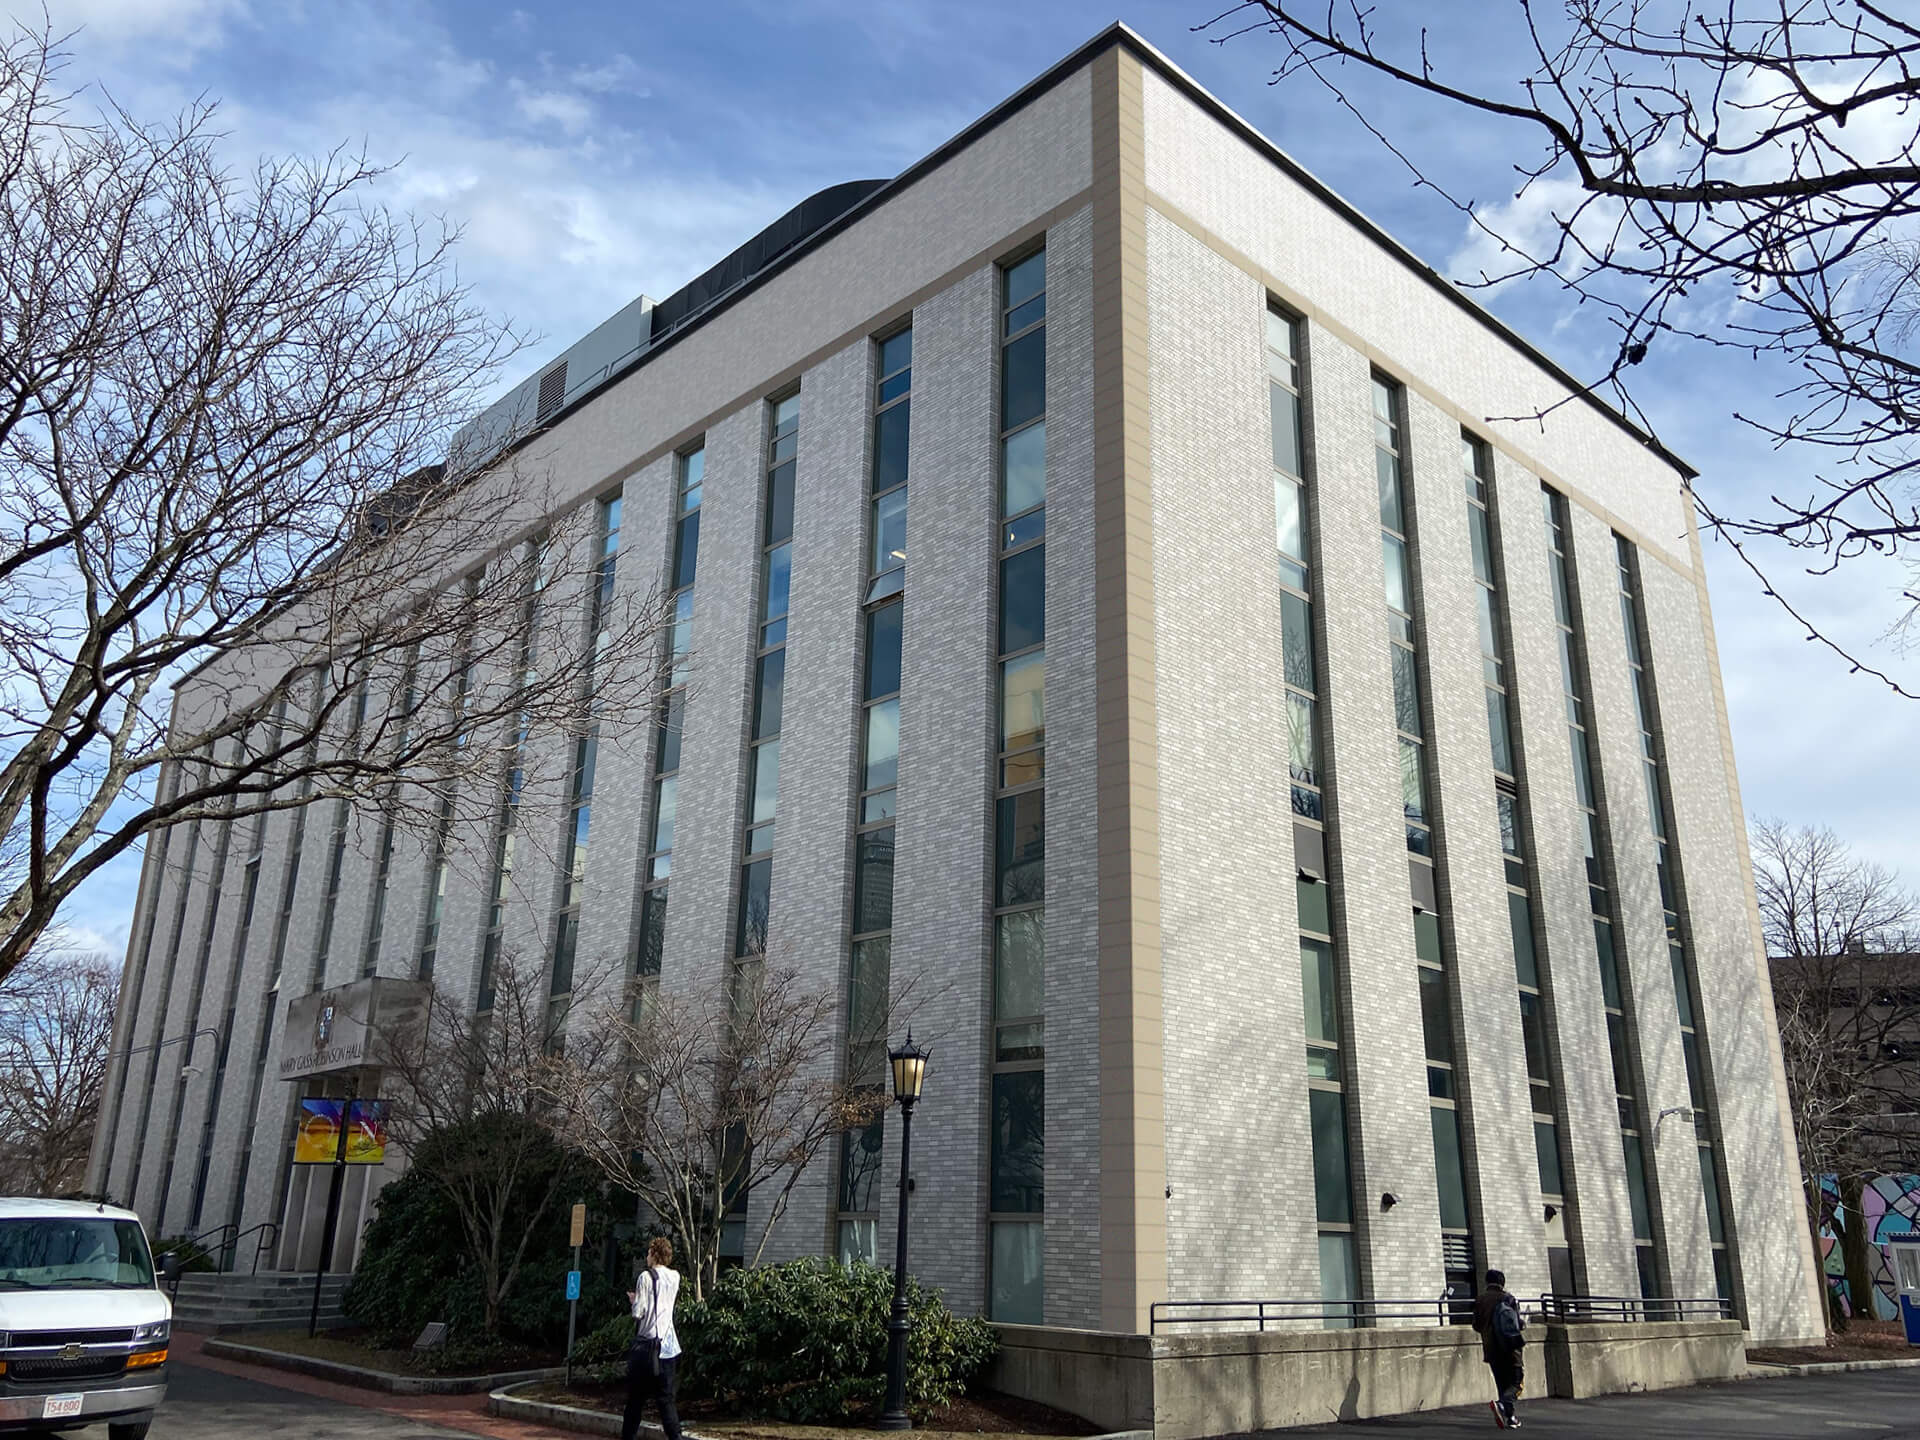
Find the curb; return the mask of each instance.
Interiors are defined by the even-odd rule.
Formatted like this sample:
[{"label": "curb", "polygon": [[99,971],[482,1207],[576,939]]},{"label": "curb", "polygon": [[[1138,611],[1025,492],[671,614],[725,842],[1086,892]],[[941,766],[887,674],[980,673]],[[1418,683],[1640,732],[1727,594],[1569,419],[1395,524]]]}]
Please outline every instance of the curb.
[{"label": "curb", "polygon": [[1913,1368],[1920,1367],[1920,1359],[1890,1359],[1886,1360],[1861,1360],[1841,1362],[1827,1362],[1789,1365],[1758,1362],[1749,1362],[1749,1373],[1756,1378],[1781,1378],[1793,1376],[1817,1375]]},{"label": "curb", "polygon": [[[422,1376],[400,1375],[313,1357],[277,1351],[211,1337],[200,1346],[203,1354],[272,1369],[277,1369],[365,1389],[396,1395],[453,1395],[474,1394],[517,1383],[533,1383],[565,1376],[563,1367],[470,1376]],[[619,1434],[617,1419],[612,1434]]]},{"label": "curb", "polygon": [[[512,1392],[553,1376],[519,1379],[489,1393],[487,1411],[498,1417],[531,1422],[587,1434],[620,1436],[622,1428],[622,1417],[608,1412],[517,1397]],[[640,1434],[650,1440],[665,1440],[664,1431],[655,1421],[647,1420],[640,1426]],[[684,1440],[703,1440],[697,1432],[683,1428]]]},{"label": "curb", "polygon": [[[540,1381],[521,1380],[492,1391],[488,1398],[487,1412],[501,1418],[526,1421],[587,1434],[617,1436],[621,1434],[622,1417],[604,1411],[520,1398],[511,1392]],[[1089,1440],[1152,1440],[1153,1432],[1149,1430],[1132,1430],[1093,1436]],[[664,1440],[664,1432],[656,1422],[643,1421],[639,1432],[649,1440]],[[683,1429],[684,1440],[703,1440],[696,1431]]]}]

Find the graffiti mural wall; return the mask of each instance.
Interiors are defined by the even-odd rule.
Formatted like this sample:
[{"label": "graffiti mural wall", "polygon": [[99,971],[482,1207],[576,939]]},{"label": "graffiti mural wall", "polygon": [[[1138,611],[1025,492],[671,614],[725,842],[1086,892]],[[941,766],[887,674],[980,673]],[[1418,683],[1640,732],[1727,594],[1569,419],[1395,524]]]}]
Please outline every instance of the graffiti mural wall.
[{"label": "graffiti mural wall", "polygon": [[[1889,1320],[1898,1316],[1893,1278],[1881,1246],[1889,1236],[1920,1230],[1920,1174],[1878,1175],[1866,1185],[1862,1199],[1875,1292],[1871,1314]],[[1821,1238],[1824,1268],[1829,1285],[1839,1292],[1851,1315],[1855,1310],[1845,1278],[1838,1234],[1852,1218],[1840,1212],[1836,1178],[1830,1174],[1821,1176]]]}]

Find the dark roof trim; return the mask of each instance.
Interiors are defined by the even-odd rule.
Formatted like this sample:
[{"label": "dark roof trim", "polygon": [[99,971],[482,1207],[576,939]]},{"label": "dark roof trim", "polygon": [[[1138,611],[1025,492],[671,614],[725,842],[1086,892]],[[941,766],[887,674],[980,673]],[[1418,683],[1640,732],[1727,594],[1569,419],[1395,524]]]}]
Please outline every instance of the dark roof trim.
[{"label": "dark roof trim", "polygon": [[[1035,102],[1098,55],[1125,39],[1145,45],[1118,21],[917,162],[877,188],[809,236],[795,244],[738,285],[709,302],[707,306],[638,354],[626,368],[609,376],[601,386],[578,395],[550,417],[546,429],[647,364],[798,261],[906,189],[953,156]],[[527,435],[503,452],[502,457],[534,437]]]},{"label": "dark roof trim", "polygon": [[1700,473],[1591,391],[1572,374],[1430,266],[1225,105],[1125,23],[1116,21],[939,147],[827,223],[641,352],[624,370],[609,375],[603,384],[578,396],[550,418],[549,426],[644,366],[774,277],[860,220],[987,133],[1012,118],[1107,50],[1123,45],[1193,101],[1480,324],[1523,353],[1577,396],[1691,481]]}]

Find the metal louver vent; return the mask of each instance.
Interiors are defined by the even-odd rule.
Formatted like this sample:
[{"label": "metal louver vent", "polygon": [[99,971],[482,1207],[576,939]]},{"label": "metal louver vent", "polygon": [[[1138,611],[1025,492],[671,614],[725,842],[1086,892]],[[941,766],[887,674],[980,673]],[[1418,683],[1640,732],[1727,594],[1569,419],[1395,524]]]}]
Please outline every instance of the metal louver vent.
[{"label": "metal louver vent", "polygon": [[563,358],[558,364],[541,376],[538,390],[536,424],[543,424],[559,409],[565,396],[568,364]]}]

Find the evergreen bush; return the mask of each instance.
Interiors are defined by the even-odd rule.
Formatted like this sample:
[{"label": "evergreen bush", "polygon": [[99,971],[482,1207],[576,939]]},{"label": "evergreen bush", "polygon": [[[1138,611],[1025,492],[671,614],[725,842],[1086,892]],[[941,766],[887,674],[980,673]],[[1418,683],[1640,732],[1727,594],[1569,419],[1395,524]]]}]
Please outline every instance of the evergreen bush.
[{"label": "evergreen bush", "polygon": [[[448,1323],[451,1344],[484,1347],[484,1295],[459,1216],[444,1192],[420,1170],[412,1169],[381,1191],[357,1267],[342,1302],[347,1315],[384,1345],[409,1346],[428,1322]],[[626,1315],[625,1280],[609,1280],[598,1262],[608,1246],[608,1203],[597,1180],[584,1173],[564,1185],[537,1222],[518,1276],[503,1305],[498,1341],[557,1350],[565,1343],[567,1314],[563,1280],[573,1261],[567,1238],[570,1206],[578,1200],[589,1205],[589,1225],[583,1255],[580,1325],[589,1331],[610,1315]],[[554,1167],[571,1163],[556,1144],[522,1175],[518,1188],[525,1195],[506,1237],[512,1245],[529,1223],[535,1198],[545,1188]],[[631,1276],[631,1257],[622,1250],[613,1270]],[[428,1143],[462,1143],[458,1128]]]},{"label": "evergreen bush", "polygon": [[[682,1295],[675,1326],[683,1347],[682,1389],[691,1398],[711,1398],[738,1412],[802,1423],[841,1423],[871,1416],[884,1400],[888,1317],[892,1296],[892,1273],[860,1261],[849,1266],[806,1257],[782,1265],[727,1271],[702,1303]],[[937,1294],[909,1281],[908,1300],[914,1324],[908,1342],[907,1395],[909,1409],[920,1418],[962,1393],[992,1357],[998,1341],[984,1320],[954,1316]]]}]

